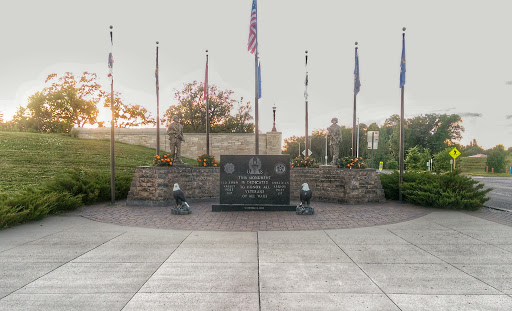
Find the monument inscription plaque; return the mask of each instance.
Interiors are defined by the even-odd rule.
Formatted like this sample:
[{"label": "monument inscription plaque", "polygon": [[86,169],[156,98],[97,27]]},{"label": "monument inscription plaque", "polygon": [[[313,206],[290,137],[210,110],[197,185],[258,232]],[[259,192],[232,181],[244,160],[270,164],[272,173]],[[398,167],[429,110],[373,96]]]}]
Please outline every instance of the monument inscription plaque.
[{"label": "monument inscription plaque", "polygon": [[220,207],[230,205],[230,210],[291,210],[290,203],[290,160],[289,155],[221,155],[220,176],[220,205],[213,205],[212,211],[227,210]]}]

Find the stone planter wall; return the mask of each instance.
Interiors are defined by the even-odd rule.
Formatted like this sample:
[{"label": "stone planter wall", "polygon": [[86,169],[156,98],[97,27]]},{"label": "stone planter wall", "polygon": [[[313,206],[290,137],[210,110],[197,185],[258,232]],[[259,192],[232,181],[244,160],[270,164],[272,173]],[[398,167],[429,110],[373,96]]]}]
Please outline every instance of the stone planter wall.
[{"label": "stone planter wall", "polygon": [[[141,205],[150,206],[175,204],[172,194],[173,183],[178,183],[188,198],[219,198],[219,182],[220,172],[218,167],[203,168],[199,167],[137,167],[131,186],[127,201],[127,205]],[[372,169],[357,170],[341,169],[333,167],[323,167],[321,168],[292,168],[290,176],[291,200],[297,199],[302,183],[306,182],[313,191],[313,200],[354,204],[373,202],[383,202],[385,198],[381,183],[376,170]]]}]

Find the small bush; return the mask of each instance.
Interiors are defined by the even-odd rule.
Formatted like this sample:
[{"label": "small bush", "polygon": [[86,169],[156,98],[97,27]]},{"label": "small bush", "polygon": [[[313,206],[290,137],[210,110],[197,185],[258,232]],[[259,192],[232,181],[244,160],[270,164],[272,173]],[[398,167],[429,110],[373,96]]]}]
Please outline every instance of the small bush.
[{"label": "small bush", "polygon": [[293,159],[291,163],[291,167],[313,167],[317,165],[317,164],[314,158],[307,157],[305,158],[298,156],[297,157]]},{"label": "small bush", "polygon": [[354,168],[355,169],[361,169],[366,167],[366,165],[364,162],[362,157],[347,157],[349,156],[339,159],[337,167],[341,168],[345,168],[350,169]]},{"label": "small bush", "polygon": [[217,167],[218,165],[217,161],[216,161],[214,156],[212,155],[202,154],[204,155],[201,155],[197,158],[198,166],[207,167]]},{"label": "small bush", "polygon": [[[405,201],[418,205],[440,208],[476,210],[489,200],[485,195],[493,189],[482,190],[484,185],[466,176],[460,175],[459,171],[449,173],[436,175],[426,172],[421,173],[411,172],[405,172],[403,179],[402,195]],[[386,198],[393,200],[398,199],[398,189],[399,175],[397,171],[389,175],[382,174],[380,175]]]},{"label": "small bush", "polygon": [[153,165],[156,166],[172,166],[173,164],[173,158],[170,157],[170,154],[166,154],[161,157],[160,155],[155,155],[153,158]]}]

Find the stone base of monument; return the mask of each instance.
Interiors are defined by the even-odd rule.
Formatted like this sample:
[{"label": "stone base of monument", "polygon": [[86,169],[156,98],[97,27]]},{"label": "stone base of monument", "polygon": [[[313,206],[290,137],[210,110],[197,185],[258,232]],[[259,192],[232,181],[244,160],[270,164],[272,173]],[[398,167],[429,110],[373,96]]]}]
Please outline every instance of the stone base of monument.
[{"label": "stone base of monument", "polygon": [[186,206],[181,206],[183,207],[177,207],[171,208],[171,214],[176,215],[186,215],[191,214],[191,212],[190,208]]},{"label": "stone base of monument", "polygon": [[247,204],[217,204],[212,206],[212,212],[218,212],[241,211],[294,211],[297,207],[293,205],[282,205],[260,204],[253,204],[255,205]]},{"label": "stone base of monument", "polygon": [[315,213],[315,212],[314,208],[310,207],[304,207],[301,205],[297,206],[296,207],[296,214],[303,215],[314,215]]}]

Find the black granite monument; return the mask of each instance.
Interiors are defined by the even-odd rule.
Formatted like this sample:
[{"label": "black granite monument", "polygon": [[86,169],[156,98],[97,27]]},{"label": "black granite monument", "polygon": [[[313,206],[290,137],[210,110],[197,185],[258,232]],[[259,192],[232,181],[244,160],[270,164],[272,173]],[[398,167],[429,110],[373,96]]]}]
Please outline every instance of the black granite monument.
[{"label": "black granite monument", "polygon": [[290,206],[290,160],[289,155],[221,155],[220,162],[220,205],[212,205],[212,211],[249,211],[253,210],[270,211],[295,211],[296,206]]}]

